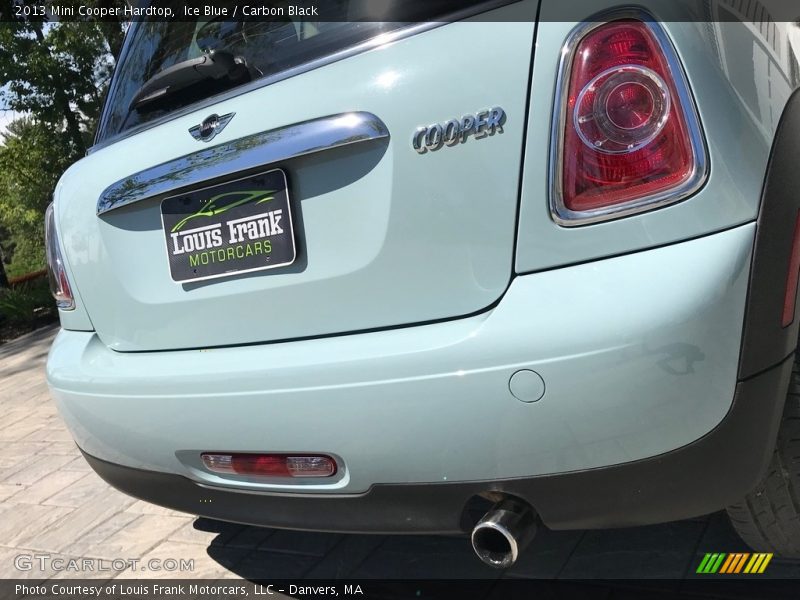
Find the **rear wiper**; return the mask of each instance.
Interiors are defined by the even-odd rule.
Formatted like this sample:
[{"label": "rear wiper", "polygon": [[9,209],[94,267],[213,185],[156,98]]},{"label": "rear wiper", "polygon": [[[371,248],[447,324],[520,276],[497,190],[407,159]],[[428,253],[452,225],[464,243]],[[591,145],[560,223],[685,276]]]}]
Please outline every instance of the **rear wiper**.
[{"label": "rear wiper", "polygon": [[170,96],[200,82],[212,80],[220,80],[226,77],[232,82],[240,80],[245,76],[249,77],[249,72],[246,66],[238,59],[226,52],[217,51],[177,63],[157,73],[143,84],[132,100],[131,108],[140,109],[151,103]]}]

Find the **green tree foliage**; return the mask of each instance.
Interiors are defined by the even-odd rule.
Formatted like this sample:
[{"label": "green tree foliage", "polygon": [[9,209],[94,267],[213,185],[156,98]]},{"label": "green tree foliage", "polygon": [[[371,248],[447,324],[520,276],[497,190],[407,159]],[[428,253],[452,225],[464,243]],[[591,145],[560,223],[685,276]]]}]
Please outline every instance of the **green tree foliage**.
[{"label": "green tree foliage", "polygon": [[[123,23],[80,21],[45,23],[32,20],[0,21],[0,106],[26,115],[12,123],[0,141],[0,233],[0,255],[11,261],[10,276],[41,268],[44,263],[42,218],[58,179],[66,168],[85,154],[95,130],[103,99],[123,37]],[[116,4],[116,0],[96,0],[85,4],[105,5]]]},{"label": "green tree foliage", "polygon": [[60,174],[71,164],[73,157],[70,139],[55,127],[31,117],[25,117],[11,123],[4,137],[4,144],[0,149],[0,223],[11,235],[3,249],[12,254],[14,269],[9,272],[11,276],[41,269],[44,264],[43,216]]}]

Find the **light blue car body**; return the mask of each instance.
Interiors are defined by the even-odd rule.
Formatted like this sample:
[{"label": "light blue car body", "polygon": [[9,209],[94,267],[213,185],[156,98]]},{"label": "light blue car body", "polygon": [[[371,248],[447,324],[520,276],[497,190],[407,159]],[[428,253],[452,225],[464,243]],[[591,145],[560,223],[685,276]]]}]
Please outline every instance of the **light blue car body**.
[{"label": "light blue car body", "polygon": [[[55,194],[56,221],[76,301],[76,310],[60,312],[62,327],[48,358],[47,375],[52,395],[83,452],[121,466],[181,476],[210,487],[267,493],[364,494],[376,485],[506,480],[602,468],[660,456],[702,439],[723,421],[733,402],[762,184],[780,115],[796,83],[786,73],[785,60],[742,23],[674,21],[662,24],[682,62],[697,107],[710,165],[703,188],[686,200],[657,210],[583,227],[562,227],[551,216],[548,172],[559,53],[577,24],[548,20],[549,0],[542,1],[540,22],[515,20],[521,14],[535,14],[539,3],[525,0],[497,9],[491,22],[478,17],[438,26],[416,26],[362,52],[272,83],[203,103],[98,148],[64,174]],[[98,217],[97,201],[107,187],[132,174],[201,149],[187,131],[211,113],[236,115],[210,146],[299,122],[360,110],[377,116],[389,131],[388,139],[300,157],[281,166],[290,173],[290,196],[302,209],[304,268],[184,285],[170,281],[157,202],[142,202]],[[338,459],[340,471],[333,479],[275,483],[211,473],[199,459],[204,451],[325,453]],[[501,133],[420,155],[411,148],[411,136],[416,127],[497,105],[507,113]],[[754,63],[734,62],[724,44],[751,46]],[[585,4],[585,20],[605,8],[594,0]],[[689,2],[687,15],[702,4]]]}]

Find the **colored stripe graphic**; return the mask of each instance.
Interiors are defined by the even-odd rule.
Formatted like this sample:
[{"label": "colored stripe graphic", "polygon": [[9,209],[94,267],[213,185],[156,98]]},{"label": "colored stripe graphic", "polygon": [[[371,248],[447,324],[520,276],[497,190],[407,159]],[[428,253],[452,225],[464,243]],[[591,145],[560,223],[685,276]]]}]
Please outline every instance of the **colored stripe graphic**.
[{"label": "colored stripe graphic", "polygon": [[727,555],[727,558],[722,565],[719,571],[721,573],[728,573],[731,568],[733,563],[738,559],[738,555],[734,553]]},{"label": "colored stripe graphic", "polygon": [[748,574],[751,573],[756,573],[760,565],[763,560],[763,555],[758,553],[754,553],[751,558],[744,570],[744,573]]},{"label": "colored stripe graphic", "polygon": [[696,572],[706,574],[713,574],[717,572],[723,560],[727,555],[724,553],[707,553]]},{"label": "colored stripe graphic", "polygon": [[773,553],[706,553],[697,568],[696,573],[701,574],[757,574],[764,573],[767,566],[772,559]]},{"label": "colored stripe graphic", "polygon": [[724,574],[732,573],[736,567],[741,556],[741,554],[737,553],[732,553],[728,555],[728,559],[719,570],[719,573]]},{"label": "colored stripe graphic", "polygon": [[731,572],[736,573],[740,573],[746,561],[750,555],[749,553],[740,554],[740,557],[735,567]]},{"label": "colored stripe graphic", "polygon": [[712,555],[707,553],[706,553],[696,571],[696,573],[707,573],[706,569]]},{"label": "colored stripe graphic", "polygon": [[711,566],[711,573],[717,573],[726,556],[726,554],[725,553],[721,553],[716,560]]},{"label": "colored stripe graphic", "polygon": [[773,557],[773,553],[767,553],[763,555],[764,557],[763,561],[760,566],[758,572],[759,574],[764,572],[767,566],[772,559]]}]

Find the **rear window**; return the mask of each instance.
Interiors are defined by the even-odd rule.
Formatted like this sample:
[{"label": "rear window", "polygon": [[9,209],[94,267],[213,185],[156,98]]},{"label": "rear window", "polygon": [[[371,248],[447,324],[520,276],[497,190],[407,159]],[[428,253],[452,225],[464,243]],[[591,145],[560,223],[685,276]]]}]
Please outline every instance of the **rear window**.
[{"label": "rear window", "polygon": [[[388,20],[375,23],[370,0],[330,0],[330,7],[326,6],[326,22],[284,16],[240,21],[210,20],[206,17],[193,21],[170,22],[145,20],[132,27],[126,50],[117,69],[97,138],[98,142],[197,102],[254,81],[274,76],[329,56],[380,35],[402,28],[420,20],[441,18],[455,10],[486,3],[479,0],[427,0],[423,4],[404,0],[382,0],[381,17]],[[149,81],[171,67],[177,68],[189,61],[203,57],[207,53],[222,53],[235,60],[238,67],[235,74],[219,78],[210,77],[187,84],[183,81],[154,101],[137,105],[142,89]],[[286,8],[295,2],[288,0],[284,2],[270,2],[272,9]],[[173,10],[182,11],[183,2],[175,2]],[[174,4],[163,2],[159,6]]]}]

